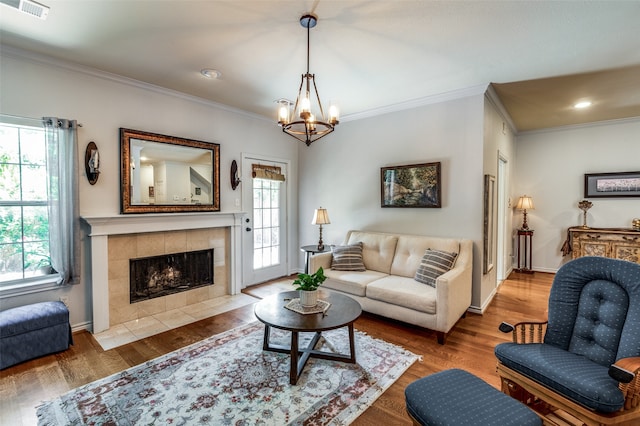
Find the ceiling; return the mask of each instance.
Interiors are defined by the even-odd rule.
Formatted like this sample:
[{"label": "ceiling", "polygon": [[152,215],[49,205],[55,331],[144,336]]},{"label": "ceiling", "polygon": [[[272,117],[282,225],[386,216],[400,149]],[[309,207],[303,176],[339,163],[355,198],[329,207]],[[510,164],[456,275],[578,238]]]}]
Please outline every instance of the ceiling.
[{"label": "ceiling", "polygon": [[[51,9],[45,21],[0,4],[0,43],[9,46],[200,97],[217,103],[276,120],[275,99],[294,99],[306,64],[306,30],[299,23],[300,16],[310,11],[318,15],[318,24],[311,32],[310,73],[314,73],[322,102],[338,101],[343,121],[406,107],[424,100],[491,83],[520,131],[605,120],[640,116],[640,1],[490,1],[262,0],[172,0],[40,0]],[[582,97],[592,99],[593,107],[576,112],[570,106]],[[202,68],[215,68],[223,74],[219,80],[207,79],[199,73]]]}]

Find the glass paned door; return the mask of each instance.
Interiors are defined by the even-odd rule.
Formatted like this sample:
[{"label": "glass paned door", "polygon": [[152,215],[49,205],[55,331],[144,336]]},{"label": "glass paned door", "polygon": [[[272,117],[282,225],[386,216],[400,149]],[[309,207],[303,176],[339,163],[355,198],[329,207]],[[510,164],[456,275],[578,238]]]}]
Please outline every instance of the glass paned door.
[{"label": "glass paned door", "polygon": [[252,177],[252,164],[262,164],[267,163],[281,168],[282,173],[286,175],[286,163],[275,162],[271,159],[261,159],[244,157],[242,168],[242,209],[248,213],[245,219],[243,236],[243,286],[247,286],[260,283],[287,275],[288,270],[286,254],[287,230],[286,226],[287,182]]},{"label": "glass paned door", "polygon": [[254,238],[253,249],[253,268],[258,269],[272,266],[280,264],[280,236],[281,230],[279,217],[280,215],[280,190],[281,182],[262,179],[253,179],[253,216],[254,220],[253,225]]}]

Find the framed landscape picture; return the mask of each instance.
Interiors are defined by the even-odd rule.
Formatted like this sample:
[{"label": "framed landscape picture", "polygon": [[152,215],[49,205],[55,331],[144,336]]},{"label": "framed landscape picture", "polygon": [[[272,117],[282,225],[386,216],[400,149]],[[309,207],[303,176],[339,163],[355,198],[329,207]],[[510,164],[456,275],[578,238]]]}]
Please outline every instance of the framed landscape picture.
[{"label": "framed landscape picture", "polygon": [[636,172],[623,172],[613,173],[585,174],[584,187],[584,194],[585,198],[626,197],[640,197],[640,171]]},{"label": "framed landscape picture", "polygon": [[429,208],[441,208],[441,162],[419,164],[388,167],[381,167],[381,207]]}]

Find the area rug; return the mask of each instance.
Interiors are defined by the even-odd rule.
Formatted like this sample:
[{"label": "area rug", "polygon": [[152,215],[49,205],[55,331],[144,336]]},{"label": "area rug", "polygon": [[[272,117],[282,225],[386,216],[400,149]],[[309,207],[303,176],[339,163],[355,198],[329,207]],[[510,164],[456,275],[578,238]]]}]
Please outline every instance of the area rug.
[{"label": "area rug", "polygon": [[[262,351],[264,324],[256,322],[215,336],[71,391],[56,399],[40,405],[37,409],[38,425],[185,425],[201,424],[226,425],[347,425],[371,405],[418,357],[405,349],[356,331],[356,365],[310,358],[296,386],[289,384],[289,355]],[[315,348],[348,354],[348,336],[346,328],[325,332]],[[271,338],[272,343],[288,344],[290,333],[272,329]],[[310,339],[311,333],[302,333],[300,338]]]}]

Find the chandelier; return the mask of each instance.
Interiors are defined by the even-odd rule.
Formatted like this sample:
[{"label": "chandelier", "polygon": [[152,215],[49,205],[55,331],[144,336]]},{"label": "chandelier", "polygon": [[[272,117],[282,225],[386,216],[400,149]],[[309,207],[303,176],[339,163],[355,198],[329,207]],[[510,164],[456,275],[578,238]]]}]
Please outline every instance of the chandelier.
[{"label": "chandelier", "polygon": [[[327,119],[320,99],[315,80],[315,75],[309,72],[310,29],[317,25],[317,17],[308,13],[300,18],[300,25],[307,29],[307,71],[302,76],[295,104],[287,99],[280,99],[276,101],[279,105],[278,112],[278,123],[284,132],[303,142],[308,146],[315,141],[334,131],[335,126],[339,123],[338,118],[338,109],[336,105],[330,105]],[[313,111],[320,111],[318,116]],[[312,89],[316,97],[312,97]]]}]

